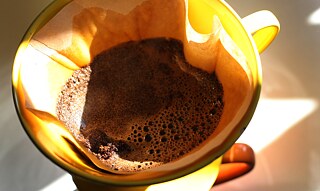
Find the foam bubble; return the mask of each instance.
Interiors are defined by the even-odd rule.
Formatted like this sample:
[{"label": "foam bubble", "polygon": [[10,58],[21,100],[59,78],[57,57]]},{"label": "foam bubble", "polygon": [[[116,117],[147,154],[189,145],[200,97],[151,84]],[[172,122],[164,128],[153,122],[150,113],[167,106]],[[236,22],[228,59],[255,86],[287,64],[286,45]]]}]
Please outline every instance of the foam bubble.
[{"label": "foam bubble", "polygon": [[[98,55],[92,64],[75,72],[62,91],[64,96],[60,96],[58,117],[71,129],[75,129],[77,124],[81,124],[80,131],[73,134],[81,134],[87,140],[89,149],[113,169],[131,171],[138,171],[172,161],[182,157],[203,142],[213,133],[222,113],[223,105],[223,92],[222,87],[214,74],[210,74],[194,68],[185,61],[181,42],[173,39],[158,38],[145,40],[138,42],[128,42],[115,47]],[[73,105],[81,106],[83,110],[82,121],[75,123],[71,120],[77,111]],[[90,71],[90,77],[82,78],[84,71]],[[85,101],[79,102],[80,98],[86,97]],[[73,99],[68,98],[72,91]],[[85,87],[79,91],[80,85]],[[169,47],[164,49],[158,47]]]}]

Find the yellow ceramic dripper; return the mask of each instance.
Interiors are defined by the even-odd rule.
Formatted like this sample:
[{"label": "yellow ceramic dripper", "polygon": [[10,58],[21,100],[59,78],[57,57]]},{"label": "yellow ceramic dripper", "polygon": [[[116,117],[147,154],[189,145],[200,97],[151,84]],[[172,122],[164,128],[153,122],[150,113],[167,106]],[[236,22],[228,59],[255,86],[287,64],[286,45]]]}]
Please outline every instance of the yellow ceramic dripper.
[{"label": "yellow ceramic dripper", "polygon": [[[213,139],[192,156],[197,158],[196,163],[191,163],[186,160],[172,165],[176,170],[169,172],[163,171],[156,173],[151,173],[129,176],[123,176],[110,174],[99,170],[84,158],[78,151],[76,142],[73,142],[73,137],[53,119],[44,117],[39,113],[32,112],[27,109],[26,102],[29,98],[22,84],[21,71],[21,67],[28,67],[26,51],[30,41],[37,32],[61,10],[72,2],[70,1],[58,1],[52,3],[34,22],[26,34],[18,50],[14,65],[13,76],[13,84],[14,98],[19,117],[27,133],[36,146],[50,159],[55,163],[73,175],[75,182],[81,191],[86,189],[95,190],[128,190],[167,190],[169,186],[175,190],[208,190],[213,184],[218,173],[221,157],[233,144],[243,131],[248,124],[253,114],[260,95],[261,83],[261,70],[259,54],[270,44],[278,32],[280,25],[272,13],[265,11],[251,15],[242,20],[228,4],[223,1],[207,0],[199,1],[193,0],[189,0],[189,19],[192,26],[198,33],[210,33],[212,26],[212,19],[213,15],[217,15],[226,31],[241,50],[245,56],[252,79],[252,96],[239,104],[239,109],[235,111],[232,105],[226,106],[233,115],[225,119],[224,125],[217,129]],[[228,81],[233,79],[226,75],[221,75],[221,82],[226,87],[230,86]],[[229,100],[226,100],[227,105],[233,98],[231,92],[225,92],[231,96]],[[258,23],[254,21],[256,17],[260,18]],[[261,20],[269,21],[267,23],[261,22]],[[181,165],[184,163],[189,163],[188,165]],[[184,167],[179,168],[179,164]]]}]

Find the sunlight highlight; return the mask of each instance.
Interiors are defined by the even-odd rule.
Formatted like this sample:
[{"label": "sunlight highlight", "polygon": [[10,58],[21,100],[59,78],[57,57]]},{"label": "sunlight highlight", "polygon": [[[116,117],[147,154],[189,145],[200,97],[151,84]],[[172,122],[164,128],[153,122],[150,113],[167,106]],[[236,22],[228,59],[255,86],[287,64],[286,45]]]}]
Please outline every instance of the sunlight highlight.
[{"label": "sunlight highlight", "polygon": [[256,110],[255,114],[245,132],[241,136],[237,142],[247,143],[257,152],[261,151],[291,128],[301,121],[317,109],[319,104],[316,100],[310,99],[261,99]]},{"label": "sunlight highlight", "polygon": [[72,191],[77,189],[74,183],[73,183],[71,175],[66,173],[66,174],[63,175],[56,180],[51,183],[44,188],[43,188],[39,191],[51,191],[64,190],[68,190]]},{"label": "sunlight highlight", "polygon": [[318,9],[311,13],[308,18],[307,21],[308,24],[311,25],[320,25],[320,8],[318,8]]}]

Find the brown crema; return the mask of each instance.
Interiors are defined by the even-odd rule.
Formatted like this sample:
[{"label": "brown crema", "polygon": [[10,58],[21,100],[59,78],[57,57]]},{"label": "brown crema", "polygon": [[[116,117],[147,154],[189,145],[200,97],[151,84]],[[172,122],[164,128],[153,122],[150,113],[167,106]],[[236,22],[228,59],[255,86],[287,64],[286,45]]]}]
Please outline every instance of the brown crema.
[{"label": "brown crema", "polygon": [[66,83],[61,92],[57,105],[57,116],[64,123],[77,139],[85,145],[91,153],[113,170],[134,172],[146,169],[166,163],[182,157],[207,139],[214,131],[219,122],[223,108],[223,89],[215,74],[203,71],[192,66],[186,61],[183,51],[183,45],[179,40],[168,38],[154,38],[122,43],[97,55],[89,66],[76,70]]}]

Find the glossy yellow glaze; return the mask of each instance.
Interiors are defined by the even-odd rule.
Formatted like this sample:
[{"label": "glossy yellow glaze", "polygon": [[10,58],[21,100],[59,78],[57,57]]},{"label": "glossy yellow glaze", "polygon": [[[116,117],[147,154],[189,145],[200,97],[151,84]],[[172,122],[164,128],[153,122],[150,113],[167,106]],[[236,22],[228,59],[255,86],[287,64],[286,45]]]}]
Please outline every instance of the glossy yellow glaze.
[{"label": "glossy yellow glaze", "polygon": [[[276,19],[264,25],[260,25],[258,28],[246,29],[243,23],[239,17],[228,4],[223,1],[213,0],[189,0],[189,19],[191,24],[195,30],[201,33],[210,33],[212,28],[212,21],[213,15],[218,15],[226,31],[240,48],[245,55],[252,75],[253,83],[253,95],[248,108],[245,114],[239,121],[231,133],[219,148],[215,148],[215,154],[207,157],[200,163],[194,166],[167,174],[154,174],[150,177],[148,173],[139,176],[131,175],[116,175],[99,170],[89,161],[78,152],[76,141],[69,133],[59,122],[52,118],[45,117],[41,118],[41,114],[37,114],[27,109],[25,103],[26,98],[21,84],[20,73],[21,64],[24,64],[24,52],[32,36],[56,14],[61,9],[72,0],[57,0],[47,7],[34,22],[27,32],[17,52],[12,75],[14,98],[18,115],[25,130],[30,138],[43,154],[55,163],[73,175],[74,179],[80,190],[111,190],[122,190],[129,191],[138,190],[151,191],[174,190],[209,190],[216,179],[221,161],[221,156],[235,141],[240,135],[251,119],[259,98],[262,80],[259,53],[263,51],[272,41],[277,34],[279,29],[279,25]],[[247,19],[245,26],[256,25],[251,19]],[[253,38],[250,33],[254,33]]]}]

